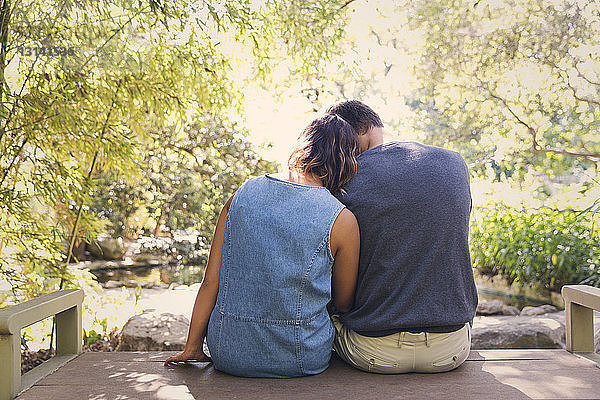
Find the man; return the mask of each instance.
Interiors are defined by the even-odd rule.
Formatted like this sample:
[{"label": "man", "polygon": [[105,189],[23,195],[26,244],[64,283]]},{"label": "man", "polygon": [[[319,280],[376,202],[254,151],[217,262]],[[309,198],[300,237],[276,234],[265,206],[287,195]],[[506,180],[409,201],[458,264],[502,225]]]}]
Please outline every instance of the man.
[{"label": "man", "polygon": [[468,235],[471,204],[468,169],[462,157],[456,152],[412,142],[382,143],[385,132],[380,118],[370,107],[354,99],[334,105],[327,111],[346,120],[359,134],[360,152],[357,175],[345,186],[345,193],[340,199],[355,215],[359,223],[361,244],[358,280],[353,309],[334,319],[337,331],[334,348],[345,361],[362,370],[381,373],[442,372],[457,368],[468,356],[471,342],[470,327],[478,301],[468,246]]}]

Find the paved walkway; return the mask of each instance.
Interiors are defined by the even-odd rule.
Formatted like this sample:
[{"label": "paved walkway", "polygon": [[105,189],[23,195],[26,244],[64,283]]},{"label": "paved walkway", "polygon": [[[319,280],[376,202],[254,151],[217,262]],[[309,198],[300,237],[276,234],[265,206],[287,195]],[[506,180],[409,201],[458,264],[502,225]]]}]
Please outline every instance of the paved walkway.
[{"label": "paved walkway", "polygon": [[471,352],[469,359],[458,369],[448,373],[429,375],[425,374],[379,375],[362,372],[346,366],[341,360],[334,358],[329,369],[323,373],[315,376],[291,379],[254,379],[233,377],[214,370],[212,366],[204,363],[173,367],[164,367],[162,362],[169,353],[163,352],[138,353],[132,352],[98,353],[84,353],[38,383],[18,397],[19,400],[62,399],[176,399],[180,400],[199,399],[396,399],[446,398],[467,399],[544,399],[555,398],[600,399],[600,370],[595,363],[562,350],[480,350]]}]

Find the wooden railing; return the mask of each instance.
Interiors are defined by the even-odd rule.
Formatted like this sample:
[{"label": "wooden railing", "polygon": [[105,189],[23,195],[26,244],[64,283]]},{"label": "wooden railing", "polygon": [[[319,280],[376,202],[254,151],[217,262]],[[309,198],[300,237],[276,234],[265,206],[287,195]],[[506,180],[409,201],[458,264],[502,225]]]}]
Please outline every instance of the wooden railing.
[{"label": "wooden railing", "polygon": [[[22,391],[30,387],[37,381],[60,367],[82,352],[82,303],[84,295],[82,290],[78,289],[60,290],[14,306],[0,310],[0,400],[12,399]],[[55,316],[56,330],[56,356],[21,376],[21,329],[51,316]]]}]

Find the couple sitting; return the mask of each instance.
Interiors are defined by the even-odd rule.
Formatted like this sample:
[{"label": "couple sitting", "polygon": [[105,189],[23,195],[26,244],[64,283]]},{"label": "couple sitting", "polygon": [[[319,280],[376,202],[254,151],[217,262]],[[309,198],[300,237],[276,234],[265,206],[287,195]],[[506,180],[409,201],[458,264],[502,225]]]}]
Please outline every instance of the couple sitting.
[{"label": "couple sitting", "polygon": [[[250,377],[293,377],[320,373],[328,367],[332,348],[348,363],[361,370],[380,373],[441,372],[454,369],[466,359],[470,350],[470,323],[474,317],[477,299],[468,246],[468,229],[471,201],[467,165],[458,153],[411,142],[383,143],[383,124],[375,111],[359,101],[345,101],[330,108],[326,115],[313,121],[302,133],[299,148],[290,156],[289,175],[285,177],[265,176],[247,180],[224,206],[217,223],[204,279],[195,302],[185,351],[166,360],[165,364],[192,361],[213,361],[216,369],[234,375]],[[202,351],[205,337],[211,354],[211,359]]]}]

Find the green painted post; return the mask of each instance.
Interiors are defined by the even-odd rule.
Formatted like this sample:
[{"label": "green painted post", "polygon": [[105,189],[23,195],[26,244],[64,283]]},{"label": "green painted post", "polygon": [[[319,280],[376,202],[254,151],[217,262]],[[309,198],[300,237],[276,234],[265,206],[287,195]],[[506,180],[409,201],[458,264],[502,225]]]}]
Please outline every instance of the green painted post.
[{"label": "green painted post", "polygon": [[594,332],[593,309],[571,302],[566,303],[566,314],[567,328],[571,334],[567,335],[567,350],[571,352],[594,352]]},{"label": "green painted post", "polygon": [[0,334],[0,400],[12,400],[19,392],[21,388],[21,368],[20,330],[10,334]]},{"label": "green painted post", "polygon": [[78,354],[82,352],[82,314],[81,303],[75,306],[59,313],[55,315],[56,329],[56,355],[74,354]]},{"label": "green painted post", "polygon": [[582,353],[594,353],[594,327],[593,310],[600,310],[600,288],[593,287],[586,285],[564,285],[561,291],[564,300],[566,315],[566,347],[569,352]]}]

